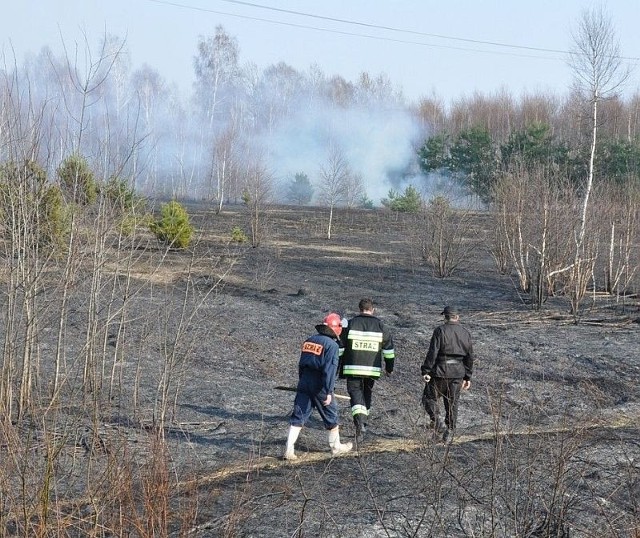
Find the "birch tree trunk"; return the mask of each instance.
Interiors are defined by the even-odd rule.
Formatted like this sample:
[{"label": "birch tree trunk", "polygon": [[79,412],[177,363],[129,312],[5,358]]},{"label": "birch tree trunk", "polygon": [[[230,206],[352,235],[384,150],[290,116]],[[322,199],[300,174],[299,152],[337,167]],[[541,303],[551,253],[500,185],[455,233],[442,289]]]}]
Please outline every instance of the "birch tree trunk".
[{"label": "birch tree trunk", "polygon": [[575,232],[575,252],[571,274],[572,282],[570,286],[572,313],[577,321],[581,301],[586,291],[585,283],[588,277],[582,272],[593,266],[595,260],[586,258],[585,246],[588,212],[591,192],[593,187],[598,128],[598,108],[599,102],[614,95],[628,77],[629,71],[623,65],[620,50],[610,18],[602,8],[583,11],[574,36],[574,47],[571,53],[570,65],[574,73],[576,86],[590,105],[591,121],[591,130],[588,172],[582,197],[582,204],[577,228]]}]

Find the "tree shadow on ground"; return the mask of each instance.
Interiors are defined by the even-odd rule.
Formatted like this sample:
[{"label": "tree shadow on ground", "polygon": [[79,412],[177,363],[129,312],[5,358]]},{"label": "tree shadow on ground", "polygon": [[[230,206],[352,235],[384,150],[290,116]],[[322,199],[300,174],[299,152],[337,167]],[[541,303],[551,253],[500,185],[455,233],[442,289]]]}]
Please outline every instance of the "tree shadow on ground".
[{"label": "tree shadow on ground", "polygon": [[239,412],[233,411],[217,406],[202,406],[191,404],[183,404],[180,406],[202,414],[228,420],[232,419],[243,422],[253,422],[271,424],[282,423],[288,419],[288,416],[276,415],[270,415],[260,412],[253,411],[249,412]]}]

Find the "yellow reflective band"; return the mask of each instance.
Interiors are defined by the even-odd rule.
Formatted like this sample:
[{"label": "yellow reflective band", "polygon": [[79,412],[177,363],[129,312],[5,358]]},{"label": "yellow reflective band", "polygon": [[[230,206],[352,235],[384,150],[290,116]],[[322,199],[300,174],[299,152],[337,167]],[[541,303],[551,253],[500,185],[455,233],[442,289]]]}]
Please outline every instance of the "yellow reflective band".
[{"label": "yellow reflective band", "polygon": [[378,342],[382,342],[383,338],[382,333],[376,332],[361,331],[355,330],[350,330],[348,334],[348,340],[356,340]]},{"label": "yellow reflective band", "polygon": [[353,365],[345,365],[343,370],[343,374],[348,375],[355,375],[371,377],[380,377],[381,369],[380,367],[367,366]]},{"label": "yellow reflective band", "polygon": [[366,415],[368,415],[368,411],[366,407],[366,406],[358,404],[353,406],[352,406],[351,410],[352,416],[355,416],[359,414]]}]

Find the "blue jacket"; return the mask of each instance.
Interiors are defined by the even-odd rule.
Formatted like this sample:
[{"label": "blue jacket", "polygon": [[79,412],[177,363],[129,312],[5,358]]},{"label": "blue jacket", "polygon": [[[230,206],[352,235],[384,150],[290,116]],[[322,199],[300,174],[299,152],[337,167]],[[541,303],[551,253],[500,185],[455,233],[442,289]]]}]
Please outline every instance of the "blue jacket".
[{"label": "blue jacket", "polygon": [[332,394],[334,390],[339,360],[339,341],[333,330],[324,325],[316,325],[318,334],[312,335],[303,342],[299,363],[299,378],[297,391],[305,393],[310,396],[325,400],[328,394]]}]

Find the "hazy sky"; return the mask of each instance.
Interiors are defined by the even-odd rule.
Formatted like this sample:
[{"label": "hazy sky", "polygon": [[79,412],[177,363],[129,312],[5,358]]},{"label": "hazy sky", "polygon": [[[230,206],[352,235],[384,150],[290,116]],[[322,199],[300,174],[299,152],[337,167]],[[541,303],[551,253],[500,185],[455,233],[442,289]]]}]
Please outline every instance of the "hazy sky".
[{"label": "hazy sky", "polygon": [[606,4],[575,0],[403,0],[324,0],[315,2],[300,0],[258,0],[247,2],[232,0],[6,0],[0,11],[0,49],[5,61],[21,63],[27,54],[37,53],[45,44],[61,53],[63,40],[69,51],[87,36],[94,51],[105,32],[125,38],[134,69],[146,63],[185,91],[190,89],[193,78],[193,61],[199,36],[213,36],[218,24],[238,40],[242,62],[254,62],[260,69],[281,61],[305,72],[315,62],[326,75],[338,74],[353,82],[363,70],[375,75],[385,72],[411,101],[434,93],[447,102],[474,92],[491,93],[505,88],[517,97],[523,92],[546,91],[565,93],[572,79],[563,51],[569,50],[572,42],[571,34],[583,10],[603,4],[613,23],[623,52],[635,69],[624,93],[630,94],[640,89],[640,0],[612,0]]}]

